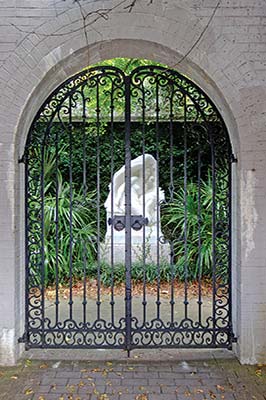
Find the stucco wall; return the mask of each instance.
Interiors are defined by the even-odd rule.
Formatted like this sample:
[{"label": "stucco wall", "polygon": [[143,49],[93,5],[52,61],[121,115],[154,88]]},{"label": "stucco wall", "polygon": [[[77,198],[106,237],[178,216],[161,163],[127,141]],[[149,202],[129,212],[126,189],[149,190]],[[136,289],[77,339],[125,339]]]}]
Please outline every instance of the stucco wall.
[{"label": "stucco wall", "polygon": [[266,6],[265,0],[222,0],[213,16],[217,1],[211,0],[137,0],[131,11],[126,7],[133,2],[129,0],[114,0],[98,1],[80,0],[78,4],[72,0],[1,0],[0,6],[0,220],[0,363],[12,364],[16,361],[22,346],[17,344],[17,339],[23,332],[23,273],[24,269],[23,166],[17,162],[22,153],[29,126],[39,107],[51,91],[71,74],[94,62],[118,56],[143,57],[166,63],[189,76],[211,97],[224,117],[238,161],[234,168],[233,225],[234,328],[238,338],[237,351],[242,362],[252,363],[266,361],[266,176]]}]

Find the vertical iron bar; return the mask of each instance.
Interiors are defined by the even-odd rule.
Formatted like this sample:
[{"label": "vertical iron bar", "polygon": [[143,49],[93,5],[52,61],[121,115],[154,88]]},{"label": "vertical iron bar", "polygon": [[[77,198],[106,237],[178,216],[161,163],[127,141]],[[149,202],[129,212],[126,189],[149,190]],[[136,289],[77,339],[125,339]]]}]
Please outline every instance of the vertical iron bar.
[{"label": "vertical iron bar", "polygon": [[[228,221],[228,228],[229,232],[228,239],[228,278],[229,294],[228,292],[229,298],[228,303],[229,311],[229,336],[230,334],[229,340],[229,344],[232,348],[233,333],[232,316],[232,165],[233,161],[231,151],[231,146],[228,146],[228,159],[226,165],[228,172],[228,213],[227,217]],[[225,128],[223,125],[223,134],[226,135]]]},{"label": "vertical iron bar", "polygon": [[44,296],[45,278],[45,250],[44,252],[45,244],[45,240],[44,235],[45,237],[44,224],[44,204],[45,200],[44,195],[44,158],[45,146],[46,134],[48,137],[49,133],[50,132],[46,132],[45,137],[42,143],[41,156],[41,307],[42,311],[41,315],[42,321],[41,320],[42,332],[42,347],[44,346],[45,340],[44,328],[45,310],[45,300]]},{"label": "vertical iron bar", "polygon": [[26,294],[25,303],[25,325],[26,345],[26,349],[27,349],[29,337],[29,281],[29,227],[29,209],[28,205],[29,199],[29,168],[28,153],[28,149],[26,148],[24,157],[25,163],[25,180],[24,184],[25,190],[25,206],[24,204],[25,210],[25,296]]},{"label": "vertical iron bar", "polygon": [[156,157],[157,161],[156,176],[156,215],[157,221],[156,232],[157,252],[156,250],[157,266],[157,298],[156,302],[157,308],[157,319],[160,319],[160,307],[161,303],[160,298],[160,228],[159,224],[160,218],[160,208],[159,189],[160,185],[159,180],[159,163],[160,159],[159,148],[159,115],[160,111],[159,104],[159,88],[158,77],[156,77],[156,110],[155,108],[156,114]]},{"label": "vertical iron bar", "polygon": [[100,191],[101,187],[100,186],[100,116],[99,93],[99,80],[97,80],[96,89],[96,114],[97,118],[96,122],[97,126],[97,303],[96,301],[97,309],[97,321],[101,318],[100,314],[101,300],[101,267],[100,244],[100,202],[101,198]]},{"label": "vertical iron bar", "polygon": [[[82,93],[82,97],[83,113],[82,117],[83,137],[83,186],[83,197],[84,207],[86,203],[87,189],[87,163],[86,156],[87,158],[86,149],[86,102],[84,92],[85,87],[83,85]],[[86,275],[87,261],[88,263],[86,252],[87,254],[86,243],[83,239],[83,246],[82,244],[83,252],[83,299],[82,303],[83,307],[83,323],[85,326],[86,322],[86,318],[87,298],[87,292],[86,294],[87,288]]]},{"label": "vertical iron bar", "polygon": [[187,237],[187,102],[186,97],[185,95],[184,104],[184,261],[185,283],[184,292],[185,300],[184,298],[185,314],[185,319],[189,318],[188,317],[188,303],[189,305],[188,298],[188,260]]},{"label": "vertical iron bar", "polygon": [[56,169],[56,209],[55,213],[56,235],[56,263],[55,267],[56,271],[56,290],[55,311],[56,316],[55,320],[55,324],[58,325],[59,315],[59,292],[58,294],[59,286],[59,265],[58,261],[59,253],[59,242],[58,244],[59,238],[59,177],[58,170],[59,166],[58,161],[59,151],[58,144],[59,146],[58,140],[59,142],[58,133],[58,129],[56,128],[55,149],[56,155],[55,153],[56,161],[55,167]]},{"label": "vertical iron bar", "polygon": [[202,258],[201,253],[202,248],[201,237],[201,182],[201,142],[200,131],[198,134],[198,153],[197,168],[198,166],[197,181],[198,190],[197,197],[198,204],[197,211],[198,233],[198,319],[200,326],[202,323],[202,291],[201,276],[202,272],[201,267]]},{"label": "vertical iron bar", "polygon": [[130,126],[130,81],[130,77],[125,75],[125,144],[125,226],[125,251],[126,285],[125,301],[126,323],[126,349],[129,355],[131,347],[131,321],[132,317],[131,290],[131,159]]},{"label": "vertical iron bar", "polygon": [[[146,182],[145,163],[145,130],[146,132],[145,125],[145,91],[144,84],[142,84],[142,153],[143,161],[142,180],[143,208],[143,216],[145,219],[146,215],[145,205],[146,199],[146,185],[145,180]],[[143,299],[142,303],[143,307],[143,326],[145,326],[146,322],[146,310],[147,306],[146,289],[146,227],[144,223],[142,228],[143,232],[143,286]]]},{"label": "vertical iron bar", "polygon": [[[173,167],[174,169],[173,160],[173,96],[174,90],[172,82],[169,89],[171,93],[169,98],[170,104],[170,113],[169,115],[170,119],[169,123],[170,145],[170,183],[169,188],[170,200],[171,204],[173,202],[174,190]],[[170,243],[170,256],[171,278],[171,297],[170,301],[171,313],[171,325],[175,324],[174,323],[174,309],[175,305],[174,286],[174,281],[175,277],[174,270],[174,249],[173,240],[171,240]]]},{"label": "vertical iron bar", "polygon": [[[114,170],[114,99],[113,94],[114,88],[112,84],[110,104],[111,116],[110,136],[111,150],[111,181],[110,179],[111,185],[111,218],[113,221],[114,209],[114,184],[113,180]],[[110,300],[111,312],[111,323],[113,327],[115,323],[114,318],[114,307],[115,303],[114,298],[114,227],[112,223],[111,226],[111,296]]]},{"label": "vertical iron bar", "polygon": [[73,255],[73,185],[72,162],[72,113],[71,96],[69,96],[69,173],[70,195],[70,204],[69,217],[70,237],[70,241],[69,256],[70,260],[69,279],[69,303],[68,301],[69,307],[69,317],[71,321],[73,317],[73,300],[72,285],[73,275],[72,277],[73,269],[73,259],[72,261]]},{"label": "vertical iron bar", "polygon": [[210,130],[211,155],[212,177],[212,269],[213,303],[212,307],[213,309],[213,345],[215,345],[216,339],[216,331],[215,333],[216,325],[216,178],[215,163],[216,165],[215,154],[214,141],[212,132]]}]

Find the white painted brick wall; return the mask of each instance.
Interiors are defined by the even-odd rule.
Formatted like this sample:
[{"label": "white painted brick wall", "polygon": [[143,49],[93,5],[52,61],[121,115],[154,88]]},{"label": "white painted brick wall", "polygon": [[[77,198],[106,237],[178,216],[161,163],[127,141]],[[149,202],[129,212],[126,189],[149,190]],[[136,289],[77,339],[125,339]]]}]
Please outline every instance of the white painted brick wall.
[{"label": "white painted brick wall", "polygon": [[[86,19],[89,50],[85,50],[86,42],[80,18],[80,8],[71,0],[64,1],[44,0],[0,0],[0,305],[0,363],[14,363],[19,353],[17,338],[22,334],[23,318],[23,188],[17,160],[23,151],[23,146],[30,123],[41,104],[50,92],[54,88],[70,74],[76,72],[90,62],[119,55],[151,58],[174,66],[193,45],[211,16],[216,4],[215,0],[169,0],[165,2],[155,0],[148,6],[148,0],[139,0],[130,14],[124,8],[130,1],[118,6],[109,15],[108,19],[100,18],[90,26],[95,14]],[[222,0],[220,7],[202,38],[186,60],[178,68],[197,82],[217,104],[227,124],[238,160],[235,198],[237,211],[234,217],[234,273],[235,289],[234,300],[235,329],[239,337],[238,354],[243,362],[266,362],[266,272],[266,116],[266,0]],[[119,0],[96,1],[81,0],[82,7],[87,13],[98,8],[110,8],[118,4]]]}]

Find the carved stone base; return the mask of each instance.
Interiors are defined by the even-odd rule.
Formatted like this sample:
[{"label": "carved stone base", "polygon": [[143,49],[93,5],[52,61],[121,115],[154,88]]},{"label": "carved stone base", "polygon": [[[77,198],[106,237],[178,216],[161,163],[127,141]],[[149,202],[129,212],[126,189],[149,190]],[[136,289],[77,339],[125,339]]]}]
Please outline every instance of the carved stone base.
[{"label": "carved stone base", "polygon": [[[168,243],[164,244],[159,243],[159,249],[156,243],[146,243],[145,264],[152,263],[157,264],[158,258],[158,250],[159,252],[159,262],[170,262],[170,247]],[[121,243],[113,243],[113,263],[116,264],[121,263],[125,263],[125,244]],[[143,247],[142,243],[132,243],[131,248],[132,259],[132,263],[137,262],[143,263]],[[109,241],[107,242],[101,244],[101,260],[111,264],[112,255],[111,244]]]}]

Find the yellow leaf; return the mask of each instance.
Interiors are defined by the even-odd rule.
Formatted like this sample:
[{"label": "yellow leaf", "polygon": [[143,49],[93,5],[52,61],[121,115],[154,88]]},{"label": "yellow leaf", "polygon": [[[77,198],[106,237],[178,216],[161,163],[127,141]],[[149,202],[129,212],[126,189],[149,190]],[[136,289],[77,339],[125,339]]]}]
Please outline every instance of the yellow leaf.
[{"label": "yellow leaf", "polygon": [[69,391],[73,393],[75,390],[75,385],[69,385],[68,388]]},{"label": "yellow leaf", "polygon": [[107,361],[109,362],[106,362],[107,367],[108,366],[112,366],[113,364],[114,363]]},{"label": "yellow leaf", "polygon": [[201,389],[196,389],[196,393],[203,393],[205,392]]},{"label": "yellow leaf", "polygon": [[78,385],[80,387],[86,386],[84,385],[86,384],[82,381],[80,381]]},{"label": "yellow leaf", "polygon": [[129,367],[126,369],[130,370],[134,370],[134,367]]},{"label": "yellow leaf", "polygon": [[12,375],[10,379],[17,380],[18,378],[18,377],[14,375],[13,377]]},{"label": "yellow leaf", "polygon": [[33,388],[29,388],[25,390],[24,394],[29,395],[34,393],[32,389]]},{"label": "yellow leaf", "polygon": [[223,392],[225,391],[225,388],[224,387],[220,385],[216,385],[217,389]]},{"label": "yellow leaf", "polygon": [[148,398],[146,394],[139,394],[141,395],[137,395],[135,398],[135,400],[148,400]]},{"label": "yellow leaf", "polygon": [[44,396],[40,396],[39,395],[38,400],[45,400],[45,397]]},{"label": "yellow leaf", "polygon": [[32,361],[28,359],[25,361],[25,367],[27,367],[31,365],[32,363]]},{"label": "yellow leaf", "polygon": [[44,369],[48,368],[48,365],[44,363],[43,365],[42,363],[39,367],[40,369]]}]

